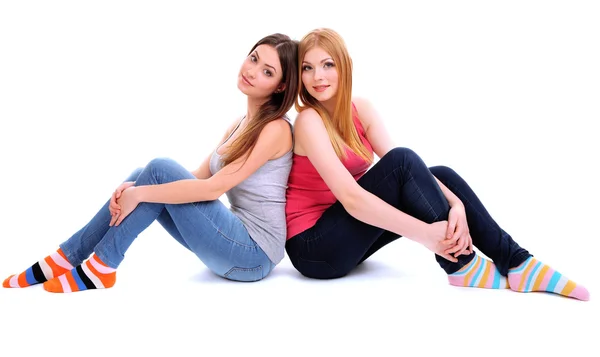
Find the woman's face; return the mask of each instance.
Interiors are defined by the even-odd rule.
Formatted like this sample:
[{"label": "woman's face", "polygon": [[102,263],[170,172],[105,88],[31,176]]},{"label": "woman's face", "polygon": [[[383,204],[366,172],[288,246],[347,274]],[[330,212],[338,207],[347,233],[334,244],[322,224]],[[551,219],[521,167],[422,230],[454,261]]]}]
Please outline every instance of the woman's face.
[{"label": "woman's face", "polygon": [[238,77],[238,88],[245,94],[250,97],[261,98],[269,98],[276,90],[280,91],[284,89],[281,83],[283,75],[278,53],[276,49],[268,45],[260,45],[251,52],[242,64]]},{"label": "woman's face", "polygon": [[308,93],[320,102],[326,102],[335,98],[338,88],[338,73],[336,69],[336,65],[329,53],[320,47],[314,47],[305,53],[302,63],[302,82]]}]

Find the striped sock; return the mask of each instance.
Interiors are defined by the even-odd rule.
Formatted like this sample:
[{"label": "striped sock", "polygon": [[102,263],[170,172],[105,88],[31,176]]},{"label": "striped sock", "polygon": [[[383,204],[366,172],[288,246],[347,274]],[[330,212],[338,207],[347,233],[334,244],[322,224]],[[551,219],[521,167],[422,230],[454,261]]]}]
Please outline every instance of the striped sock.
[{"label": "striped sock", "polygon": [[42,285],[46,291],[57,293],[64,293],[82,291],[92,289],[97,289],[110,288],[115,285],[116,277],[116,269],[109,267],[105,264],[94,254],[89,259],[80,265],[60,276],[47,281]]},{"label": "striped sock", "polygon": [[59,248],[56,252],[37,262],[20,274],[16,275],[12,275],[5,279],[3,283],[3,287],[8,288],[22,288],[41,283],[60,275],[63,274],[73,268],[73,267],[68,261],[63,251]]},{"label": "striped sock", "polygon": [[497,289],[509,288],[506,277],[502,276],[492,262],[476,254],[469,264],[466,265],[456,272],[448,275],[448,280],[451,285],[465,287],[473,287]]},{"label": "striped sock", "polygon": [[574,298],[585,301],[589,300],[589,291],[584,287],[579,285],[543,263],[530,256],[525,262],[518,266],[509,270],[508,277],[509,285],[512,290],[520,292],[542,291],[555,293],[565,296]]}]

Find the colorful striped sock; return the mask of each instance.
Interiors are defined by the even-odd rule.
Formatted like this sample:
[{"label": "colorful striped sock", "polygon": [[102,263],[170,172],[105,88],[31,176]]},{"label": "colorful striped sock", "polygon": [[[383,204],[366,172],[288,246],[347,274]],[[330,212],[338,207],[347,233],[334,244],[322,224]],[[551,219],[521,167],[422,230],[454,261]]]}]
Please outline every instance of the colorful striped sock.
[{"label": "colorful striped sock", "polygon": [[3,287],[8,288],[22,288],[41,283],[60,275],[74,268],[68,261],[63,251],[59,248],[56,252],[37,262],[20,274],[16,275],[12,275],[5,279],[3,283]]},{"label": "colorful striped sock", "polygon": [[507,279],[499,273],[494,263],[476,254],[469,264],[466,265],[456,272],[452,274],[448,275],[448,280],[451,285],[465,287],[474,287],[496,289],[501,289],[508,288]]},{"label": "colorful striped sock", "polygon": [[60,276],[47,281],[42,285],[46,291],[57,293],[65,293],[81,291],[92,289],[100,289],[113,287],[116,281],[116,269],[109,267],[105,264],[94,254],[89,259],[80,265]]},{"label": "colorful striped sock", "polygon": [[522,292],[541,291],[550,292],[585,301],[589,300],[589,291],[584,287],[579,285],[543,263],[530,256],[527,260],[517,267],[509,269],[508,278],[510,288],[515,291]]}]

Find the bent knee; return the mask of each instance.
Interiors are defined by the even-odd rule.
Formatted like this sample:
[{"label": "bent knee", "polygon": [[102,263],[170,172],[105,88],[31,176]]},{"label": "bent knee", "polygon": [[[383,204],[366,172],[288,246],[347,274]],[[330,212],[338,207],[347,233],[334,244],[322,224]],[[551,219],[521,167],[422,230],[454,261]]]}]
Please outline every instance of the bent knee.
[{"label": "bent knee", "polygon": [[148,164],[147,167],[152,168],[160,168],[173,165],[174,161],[172,159],[164,157],[153,158]]},{"label": "bent knee", "polygon": [[438,166],[430,167],[429,169],[431,173],[441,181],[445,181],[454,177],[458,176],[458,174],[451,168],[446,166],[440,165]]},{"label": "bent knee", "polygon": [[397,147],[392,149],[381,158],[381,160],[390,160],[396,165],[406,166],[418,161],[422,161],[418,154],[410,148],[402,147]]},{"label": "bent knee", "polygon": [[139,167],[132,171],[132,172],[125,181],[137,181],[137,179],[142,172],[144,168],[143,167]]}]

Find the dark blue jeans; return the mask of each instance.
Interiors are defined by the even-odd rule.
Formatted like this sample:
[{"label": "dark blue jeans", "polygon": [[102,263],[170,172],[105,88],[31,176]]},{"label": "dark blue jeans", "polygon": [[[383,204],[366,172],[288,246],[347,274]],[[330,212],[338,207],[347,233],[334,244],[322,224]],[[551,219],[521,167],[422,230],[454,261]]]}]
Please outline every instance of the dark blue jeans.
[{"label": "dark blue jeans", "polygon": [[[509,268],[516,267],[531,256],[528,251],[522,248],[494,221],[478,198],[469,186],[458,174],[448,167],[440,166],[428,168],[420,157],[412,150],[405,148],[395,148],[382,157],[358,182],[360,186],[402,211],[427,223],[431,223],[448,219],[449,207],[448,202],[435,179],[434,175],[463,202],[473,243],[481,252],[494,261],[501,274],[506,276]],[[360,221],[351,216],[338,201],[326,210],[314,226],[289,239],[286,244],[286,250],[294,267],[302,274],[308,277],[320,279],[338,278],[346,275],[358,265],[384,246],[400,237],[396,234]],[[440,266],[450,275],[471,261],[475,252],[470,255],[460,255],[456,264],[436,254],[435,257]]]}]

